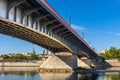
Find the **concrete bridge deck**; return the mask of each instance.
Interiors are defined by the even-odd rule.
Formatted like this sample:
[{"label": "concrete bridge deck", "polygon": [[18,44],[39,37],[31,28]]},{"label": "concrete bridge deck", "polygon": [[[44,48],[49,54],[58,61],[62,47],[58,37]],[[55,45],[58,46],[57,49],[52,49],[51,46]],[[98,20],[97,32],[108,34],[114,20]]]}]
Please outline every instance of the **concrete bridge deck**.
[{"label": "concrete bridge deck", "polygon": [[[68,60],[68,64],[69,64],[69,57],[72,59],[70,60],[72,63],[70,63],[70,64],[74,65],[71,68],[76,68],[76,66],[74,66],[75,65],[77,64],[77,57],[75,59],[73,57],[75,57],[76,55],[81,54],[81,52],[84,52],[90,58],[98,59],[99,57],[98,54],[95,52],[94,49],[90,47],[90,45],[80,35],[77,34],[77,32],[45,0],[0,0],[0,33],[14,37],[16,37],[31,42],[49,50],[50,51],[54,53],[58,53],[58,52],[70,52],[71,54],[74,54],[74,55],[72,55],[67,58],[66,58],[66,60],[63,60],[65,62],[65,61]],[[63,56],[63,59],[65,56]],[[62,61],[62,58],[60,62]],[[53,57],[53,59],[55,58]]]},{"label": "concrete bridge deck", "polygon": [[[54,53],[59,52],[70,52],[74,53],[74,54],[82,51],[84,52],[90,56],[95,58],[98,56],[97,54],[82,37],[79,35],[77,33],[60,15],[44,0],[6,0],[0,0],[0,16],[1,20],[0,25],[1,23],[0,29],[1,27],[1,33],[4,34],[26,40],[41,46],[49,50]],[[9,6],[8,4],[9,2]],[[18,27],[19,25],[19,29]],[[20,27],[21,25],[21,29]],[[29,28],[29,32],[28,30]],[[39,36],[38,34],[39,32]],[[10,24],[7,24],[8,23]]]}]

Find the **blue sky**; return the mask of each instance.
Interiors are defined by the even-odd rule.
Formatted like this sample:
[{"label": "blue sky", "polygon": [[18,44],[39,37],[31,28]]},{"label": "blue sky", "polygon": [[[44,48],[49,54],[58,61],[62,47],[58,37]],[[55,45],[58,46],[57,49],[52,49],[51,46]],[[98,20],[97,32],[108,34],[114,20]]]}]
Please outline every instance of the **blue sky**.
[{"label": "blue sky", "polygon": [[[95,48],[98,53],[101,52],[102,49],[107,49],[111,47],[111,46],[115,47],[120,48],[120,0],[47,0],[50,5],[68,22],[69,18],[70,15],[71,19],[71,26],[82,36],[83,31],[84,33],[84,37],[86,41],[91,43]],[[22,52],[31,52],[33,47],[34,47],[36,52],[38,53],[42,53],[43,48],[42,50],[39,46],[34,45],[31,43],[14,38],[6,36],[0,34],[0,53],[5,53]]]}]

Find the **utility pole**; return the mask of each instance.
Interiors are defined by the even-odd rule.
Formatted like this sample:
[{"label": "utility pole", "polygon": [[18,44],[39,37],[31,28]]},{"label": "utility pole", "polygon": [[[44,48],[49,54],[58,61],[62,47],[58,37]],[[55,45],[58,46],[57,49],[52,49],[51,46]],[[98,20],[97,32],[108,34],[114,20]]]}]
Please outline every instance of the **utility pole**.
[{"label": "utility pole", "polygon": [[89,40],[89,45],[91,45],[90,41]]},{"label": "utility pole", "polygon": [[90,41],[89,42],[90,47],[91,46],[94,51],[95,49],[93,45],[92,45]]},{"label": "utility pole", "polygon": [[84,40],[84,32],[82,32],[82,36]]},{"label": "utility pole", "polygon": [[69,7],[68,14],[68,20],[70,26],[71,24],[71,9]]}]

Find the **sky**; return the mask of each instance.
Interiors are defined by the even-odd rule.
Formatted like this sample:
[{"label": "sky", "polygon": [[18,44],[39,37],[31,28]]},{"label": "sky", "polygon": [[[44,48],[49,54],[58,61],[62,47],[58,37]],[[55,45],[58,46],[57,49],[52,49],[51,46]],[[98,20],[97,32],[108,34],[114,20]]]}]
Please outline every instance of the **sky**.
[{"label": "sky", "polygon": [[[67,22],[71,24],[71,25],[78,33],[80,35],[83,37],[82,33],[83,34],[84,32],[84,39],[89,43],[95,48],[96,52],[100,53],[103,49],[108,49],[111,47],[113,47],[120,48],[120,0],[46,0]],[[42,53],[43,51],[44,50],[40,47],[34,44],[18,39],[7,36],[0,34],[0,54],[7,53],[12,53],[27,52],[31,52],[33,47],[35,49],[36,53]],[[68,20],[71,18],[71,21]]]}]

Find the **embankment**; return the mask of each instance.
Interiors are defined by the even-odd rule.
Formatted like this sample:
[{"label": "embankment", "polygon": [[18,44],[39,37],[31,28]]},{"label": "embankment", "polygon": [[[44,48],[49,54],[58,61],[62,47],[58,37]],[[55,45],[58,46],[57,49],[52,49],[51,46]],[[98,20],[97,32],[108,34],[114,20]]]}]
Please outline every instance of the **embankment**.
[{"label": "embankment", "polygon": [[0,67],[39,67],[42,63],[43,62],[38,63],[28,62],[0,62]]},{"label": "embankment", "polygon": [[119,61],[116,59],[112,60],[106,60],[107,63],[112,67],[120,67],[120,61]]}]

